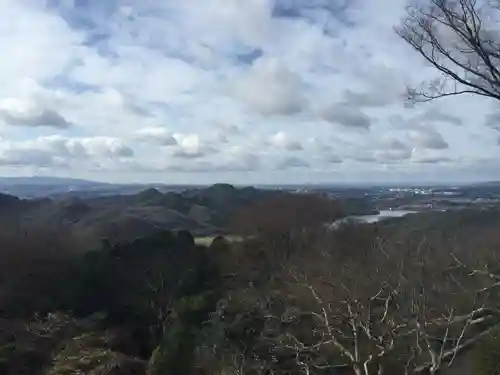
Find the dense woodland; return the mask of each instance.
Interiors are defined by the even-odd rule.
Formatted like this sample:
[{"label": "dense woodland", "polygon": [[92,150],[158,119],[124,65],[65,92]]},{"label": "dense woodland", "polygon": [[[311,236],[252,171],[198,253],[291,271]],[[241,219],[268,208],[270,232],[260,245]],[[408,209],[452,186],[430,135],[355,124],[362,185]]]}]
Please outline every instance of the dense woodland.
[{"label": "dense woodland", "polygon": [[[20,199],[10,195],[0,194],[0,223],[4,230],[21,235],[29,229],[36,228],[45,232],[62,232],[72,238],[73,247],[77,246],[83,251],[99,246],[101,238],[107,238],[114,242],[132,241],[138,238],[156,233],[159,229],[174,230],[188,230],[196,236],[228,233],[233,218],[240,210],[252,203],[275,197],[286,197],[290,193],[246,187],[238,189],[228,184],[217,184],[205,188],[180,191],[171,191],[164,193],[152,188],[135,194],[85,198],[66,196],[52,198]],[[356,198],[343,199],[343,206],[346,213],[353,214],[373,212],[374,208],[368,200]]]},{"label": "dense woodland", "polygon": [[497,291],[500,280],[496,253],[500,240],[498,236],[500,211],[468,211],[418,214],[377,224],[345,223],[333,229],[323,223],[346,216],[341,204],[321,196],[287,194],[262,198],[240,207],[228,220],[227,231],[239,236],[238,242],[216,237],[210,246],[197,245],[191,232],[159,230],[131,241],[102,240],[100,245],[83,251],[69,232],[34,227],[21,233],[4,228],[0,234],[0,374],[93,374],[146,374],[150,375],[185,374],[263,374],[442,374],[465,358],[476,375],[500,373],[500,361],[497,354],[500,347],[500,298]]}]

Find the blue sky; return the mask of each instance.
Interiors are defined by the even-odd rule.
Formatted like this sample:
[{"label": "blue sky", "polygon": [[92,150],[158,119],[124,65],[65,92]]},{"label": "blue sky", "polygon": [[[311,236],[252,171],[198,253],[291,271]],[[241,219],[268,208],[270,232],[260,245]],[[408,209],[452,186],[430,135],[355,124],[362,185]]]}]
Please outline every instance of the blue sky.
[{"label": "blue sky", "polygon": [[209,183],[219,181],[242,183],[449,181],[500,179],[500,149],[497,132],[490,126],[500,119],[498,105],[488,99],[462,96],[409,107],[404,104],[404,89],[436,75],[392,30],[404,13],[405,0],[105,0],[0,0],[0,46],[3,58],[0,67],[0,176],[42,175],[67,176],[119,182]]}]

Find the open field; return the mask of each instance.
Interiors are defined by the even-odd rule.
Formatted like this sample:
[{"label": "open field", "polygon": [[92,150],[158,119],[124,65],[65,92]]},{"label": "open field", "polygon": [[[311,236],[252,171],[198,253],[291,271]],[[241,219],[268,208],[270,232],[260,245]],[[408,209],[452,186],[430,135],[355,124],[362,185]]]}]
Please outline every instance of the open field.
[{"label": "open field", "polygon": [[[195,239],[195,243],[199,245],[202,245],[209,246],[212,242],[215,237],[218,237],[215,235],[213,236],[204,236],[196,237]],[[224,238],[229,241],[232,242],[237,242],[242,241],[242,237],[237,235],[225,235]]]}]

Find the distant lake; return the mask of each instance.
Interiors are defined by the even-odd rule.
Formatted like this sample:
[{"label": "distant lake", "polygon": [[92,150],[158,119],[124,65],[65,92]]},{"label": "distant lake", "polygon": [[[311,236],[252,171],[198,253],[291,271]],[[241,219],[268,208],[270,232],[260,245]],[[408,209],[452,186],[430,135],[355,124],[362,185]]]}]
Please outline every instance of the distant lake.
[{"label": "distant lake", "polygon": [[378,214],[370,215],[365,215],[353,216],[349,218],[361,221],[367,223],[374,223],[385,219],[402,217],[408,214],[417,213],[417,211],[403,210],[381,210]]}]

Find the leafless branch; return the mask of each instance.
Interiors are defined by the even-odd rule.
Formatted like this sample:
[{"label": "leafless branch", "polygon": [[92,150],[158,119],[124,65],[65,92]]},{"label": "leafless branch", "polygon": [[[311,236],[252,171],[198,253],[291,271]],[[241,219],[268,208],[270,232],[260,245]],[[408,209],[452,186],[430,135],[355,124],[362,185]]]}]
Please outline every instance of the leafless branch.
[{"label": "leafless branch", "polygon": [[423,57],[425,61],[435,68],[442,74],[441,78],[428,83],[426,89],[410,89],[408,93],[409,99],[413,101],[428,101],[438,98],[466,94],[480,95],[500,100],[500,34],[496,32],[494,28],[485,21],[487,15],[492,12],[498,14],[500,8],[491,3],[484,2],[480,7],[475,0],[428,0],[423,6],[421,2],[408,8],[407,15],[396,29],[398,35]]}]

